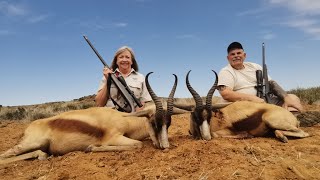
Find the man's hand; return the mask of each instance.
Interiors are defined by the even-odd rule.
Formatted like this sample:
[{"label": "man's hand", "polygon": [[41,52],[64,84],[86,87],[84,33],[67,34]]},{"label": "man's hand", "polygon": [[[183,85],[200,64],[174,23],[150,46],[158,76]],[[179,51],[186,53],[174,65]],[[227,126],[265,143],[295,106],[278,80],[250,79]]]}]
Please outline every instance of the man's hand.
[{"label": "man's hand", "polygon": [[265,102],[264,99],[261,98],[256,96],[250,96],[249,95],[248,100],[253,102],[264,103]]},{"label": "man's hand", "polygon": [[298,97],[292,94],[289,94],[284,97],[284,105],[283,103],[282,107],[290,111],[297,111],[301,112],[303,109],[303,108]]},{"label": "man's hand", "polygon": [[261,98],[254,95],[251,95],[243,93],[236,92],[234,91],[230,88],[226,86],[219,86],[219,90],[221,97],[227,101],[231,102],[240,101],[249,101],[262,103],[265,102],[264,99]]}]

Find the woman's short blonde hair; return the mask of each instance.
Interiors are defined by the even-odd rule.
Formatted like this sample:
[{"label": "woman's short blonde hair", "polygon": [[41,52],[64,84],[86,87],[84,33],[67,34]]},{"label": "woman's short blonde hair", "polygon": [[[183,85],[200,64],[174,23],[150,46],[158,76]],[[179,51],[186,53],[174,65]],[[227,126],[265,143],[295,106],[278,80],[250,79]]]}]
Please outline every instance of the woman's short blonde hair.
[{"label": "woman's short blonde hair", "polygon": [[138,66],[137,62],[135,58],[134,52],[133,52],[132,48],[131,48],[127,46],[123,46],[119,48],[116,52],[113,59],[111,66],[111,67],[114,71],[117,67],[118,68],[117,62],[117,58],[119,55],[120,54],[125,51],[128,50],[130,53],[132,57],[132,63],[131,67],[136,71],[138,71]]}]

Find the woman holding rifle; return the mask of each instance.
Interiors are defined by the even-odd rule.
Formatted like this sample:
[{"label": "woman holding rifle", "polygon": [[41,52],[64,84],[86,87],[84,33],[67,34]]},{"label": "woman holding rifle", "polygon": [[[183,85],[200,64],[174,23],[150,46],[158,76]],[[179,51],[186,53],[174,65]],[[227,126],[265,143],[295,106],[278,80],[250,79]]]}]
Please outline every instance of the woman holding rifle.
[{"label": "woman holding rifle", "polygon": [[[130,89],[138,100],[140,100],[142,105],[147,102],[152,100],[147,90],[145,83],[145,76],[138,72],[138,66],[133,50],[127,46],[123,46],[117,50],[114,56],[110,69],[106,67],[103,70],[103,76],[99,86],[97,94],[95,98],[96,105],[102,107],[102,106],[115,107],[115,103],[117,109],[121,111],[125,111],[125,109],[128,105],[127,106],[125,99],[121,95],[114,83],[108,80],[110,74],[112,73],[116,75],[117,77],[122,76]],[[143,107],[136,106],[135,110],[137,111],[142,109]]]}]

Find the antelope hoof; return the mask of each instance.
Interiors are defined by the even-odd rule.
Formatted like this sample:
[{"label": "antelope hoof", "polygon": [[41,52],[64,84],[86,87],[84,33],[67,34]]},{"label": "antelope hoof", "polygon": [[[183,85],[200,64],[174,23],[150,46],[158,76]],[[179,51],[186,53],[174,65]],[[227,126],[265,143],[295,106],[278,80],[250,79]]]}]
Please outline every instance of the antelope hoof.
[{"label": "antelope hoof", "polygon": [[288,139],[287,138],[281,131],[277,130],[274,131],[276,132],[274,132],[277,138],[281,141],[285,143],[288,143]]},{"label": "antelope hoof", "polygon": [[38,154],[38,159],[41,160],[46,160],[48,158],[48,154],[43,152],[42,152]]},{"label": "antelope hoof", "polygon": [[280,138],[281,141],[285,143],[288,143],[288,140],[286,136],[284,136]]},{"label": "antelope hoof", "polygon": [[92,150],[94,147],[94,145],[90,145],[85,149],[84,153],[85,151],[85,153],[92,152]]},{"label": "antelope hoof", "polygon": [[165,154],[166,153],[169,152],[169,148],[166,148],[162,150]]},{"label": "antelope hoof", "polygon": [[161,149],[160,144],[158,143],[153,143],[154,147],[158,148],[156,149]]}]

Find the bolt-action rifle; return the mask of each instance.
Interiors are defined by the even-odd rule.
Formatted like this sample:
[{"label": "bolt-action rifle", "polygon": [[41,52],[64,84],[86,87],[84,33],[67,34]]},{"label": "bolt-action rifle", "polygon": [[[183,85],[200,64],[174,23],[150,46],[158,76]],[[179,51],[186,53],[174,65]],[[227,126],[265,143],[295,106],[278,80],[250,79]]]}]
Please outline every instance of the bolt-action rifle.
[{"label": "bolt-action rifle", "polygon": [[[130,90],[122,76],[116,77],[115,74],[111,73],[109,77],[111,78],[111,80],[115,85],[120,92],[121,96],[123,97],[126,102],[126,104],[130,106],[130,110],[126,110],[128,109],[124,107],[119,107],[122,109],[127,111],[125,112],[134,112],[135,110],[134,102],[140,107],[142,107],[142,105],[140,101],[135,97],[134,93]],[[98,57],[104,66],[105,67],[110,68],[98,52],[91,43],[87,36],[83,36],[86,41]],[[114,101],[113,101],[114,103],[116,102]]]},{"label": "bolt-action rifle", "polygon": [[268,77],[267,68],[265,61],[265,45],[266,44],[262,43],[262,64],[263,68],[261,72],[261,70],[257,70],[256,73],[257,83],[256,87],[257,91],[257,96],[264,99],[268,104],[270,101],[270,93],[271,95],[270,89]]}]

